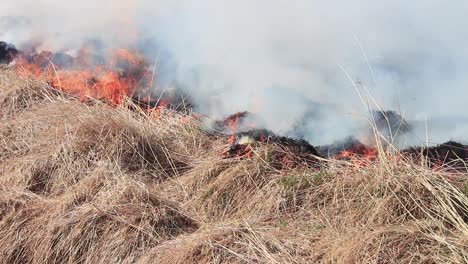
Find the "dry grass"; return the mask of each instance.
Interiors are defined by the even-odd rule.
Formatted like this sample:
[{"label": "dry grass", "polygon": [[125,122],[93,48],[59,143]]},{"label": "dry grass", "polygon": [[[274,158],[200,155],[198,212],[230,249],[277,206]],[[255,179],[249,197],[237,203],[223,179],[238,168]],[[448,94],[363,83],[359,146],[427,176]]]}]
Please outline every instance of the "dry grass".
[{"label": "dry grass", "polygon": [[115,109],[99,102],[87,105],[50,90],[47,85],[33,80],[23,80],[4,68],[0,73],[0,257],[2,263],[313,263],[468,263],[468,175],[437,172],[395,156],[387,156],[383,162],[360,168],[332,160],[319,169],[275,169],[269,158],[273,146],[258,146],[252,160],[223,160],[219,154],[225,141],[203,131],[197,122],[171,112],[157,113],[156,117],[142,111],[131,110],[131,102]]}]

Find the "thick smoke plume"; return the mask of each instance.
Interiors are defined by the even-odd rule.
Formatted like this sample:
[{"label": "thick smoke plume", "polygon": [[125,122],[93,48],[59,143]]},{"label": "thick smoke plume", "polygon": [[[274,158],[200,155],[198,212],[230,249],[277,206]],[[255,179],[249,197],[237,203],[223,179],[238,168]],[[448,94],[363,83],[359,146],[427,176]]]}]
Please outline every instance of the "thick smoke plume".
[{"label": "thick smoke plume", "polygon": [[144,50],[158,66],[158,86],[177,85],[195,100],[199,111],[217,118],[241,111],[249,111],[260,117],[265,127],[281,134],[304,138],[315,144],[324,144],[350,135],[365,136],[369,130],[368,119],[374,109],[394,110],[406,119],[413,129],[401,139],[400,144],[417,144],[425,141],[440,143],[449,139],[466,140],[468,136],[468,112],[464,110],[467,98],[468,70],[467,2],[461,0],[447,1],[425,0],[406,1],[398,0],[371,1],[259,0],[194,1],[170,0],[150,1],[140,0],[98,1],[21,0],[0,2],[0,39],[22,45],[34,42],[41,43],[41,48],[62,51],[75,49],[90,39],[99,39],[104,45],[134,47]]}]

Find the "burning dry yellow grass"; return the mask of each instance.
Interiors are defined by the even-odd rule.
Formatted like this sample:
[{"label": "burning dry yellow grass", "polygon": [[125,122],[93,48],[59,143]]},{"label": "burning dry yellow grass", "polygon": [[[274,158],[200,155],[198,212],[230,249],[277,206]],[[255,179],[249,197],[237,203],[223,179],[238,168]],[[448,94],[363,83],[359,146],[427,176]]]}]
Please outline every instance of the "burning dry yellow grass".
[{"label": "burning dry yellow grass", "polygon": [[127,104],[116,109],[99,102],[87,105],[52,90],[45,84],[32,80],[20,80],[14,73],[4,69],[0,73],[0,258],[3,263],[320,263],[468,263],[468,174],[449,175],[389,156],[384,162],[358,168],[335,161],[325,162],[322,169],[296,169],[278,170],[270,164],[269,153],[274,146],[256,146],[254,158],[246,160],[224,160],[219,154],[223,147],[222,141],[201,129],[198,122],[170,112],[160,113],[156,118]]}]

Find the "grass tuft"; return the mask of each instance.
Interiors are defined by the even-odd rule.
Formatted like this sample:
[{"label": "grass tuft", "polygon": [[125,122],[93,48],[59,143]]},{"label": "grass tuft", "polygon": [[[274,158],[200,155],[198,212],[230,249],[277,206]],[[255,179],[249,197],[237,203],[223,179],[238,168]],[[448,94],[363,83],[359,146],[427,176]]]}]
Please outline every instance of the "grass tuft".
[{"label": "grass tuft", "polygon": [[[361,166],[334,160],[323,161],[320,167],[278,165],[278,159],[272,158],[280,146],[255,144],[252,159],[223,159],[221,153],[226,147],[227,138],[205,132],[197,121],[185,115],[167,110],[159,111],[155,114],[140,110],[129,101],[115,108],[100,102],[85,104],[51,89],[46,83],[22,79],[8,69],[0,69],[0,258],[3,263],[468,263],[468,174],[432,170],[420,162],[403,158],[399,153],[380,155],[380,161]],[[284,153],[285,160],[295,153]]]}]

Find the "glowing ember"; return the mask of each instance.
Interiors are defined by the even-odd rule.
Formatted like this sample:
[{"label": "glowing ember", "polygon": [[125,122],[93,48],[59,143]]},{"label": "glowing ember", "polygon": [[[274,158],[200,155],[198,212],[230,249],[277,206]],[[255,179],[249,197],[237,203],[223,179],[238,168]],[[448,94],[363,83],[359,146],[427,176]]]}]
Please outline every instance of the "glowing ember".
[{"label": "glowing ember", "polygon": [[252,158],[254,153],[253,152],[252,146],[250,143],[246,144],[235,144],[235,138],[236,137],[233,136],[229,137],[229,142],[233,142],[230,146],[228,150],[221,152],[221,155],[226,159],[230,158],[237,159],[241,159]]},{"label": "glowing ember", "polygon": [[255,148],[265,144],[270,144],[271,146],[269,157],[272,167],[279,170],[290,168],[300,168],[317,166],[318,162],[317,158],[318,154],[315,148],[306,141],[289,138],[276,135],[269,131],[264,129],[255,129],[250,131],[236,133],[227,137],[228,148],[222,151],[223,158],[240,160],[244,159],[253,158],[255,153]]}]

